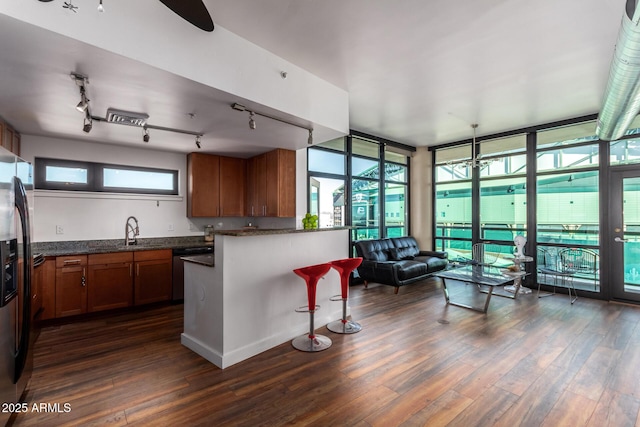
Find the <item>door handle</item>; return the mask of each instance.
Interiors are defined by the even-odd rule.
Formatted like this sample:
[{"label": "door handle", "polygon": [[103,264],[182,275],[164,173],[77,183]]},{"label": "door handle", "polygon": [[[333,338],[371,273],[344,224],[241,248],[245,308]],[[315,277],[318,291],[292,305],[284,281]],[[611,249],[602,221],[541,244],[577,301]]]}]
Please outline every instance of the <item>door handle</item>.
[{"label": "door handle", "polygon": [[615,237],[614,240],[616,242],[620,243],[624,243],[628,241],[628,239],[623,239],[619,237]]}]

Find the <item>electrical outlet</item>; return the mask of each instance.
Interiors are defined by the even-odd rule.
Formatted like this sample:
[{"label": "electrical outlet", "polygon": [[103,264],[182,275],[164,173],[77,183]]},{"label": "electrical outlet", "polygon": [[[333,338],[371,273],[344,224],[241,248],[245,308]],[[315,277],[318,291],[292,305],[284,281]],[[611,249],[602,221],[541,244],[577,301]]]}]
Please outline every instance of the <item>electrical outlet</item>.
[{"label": "electrical outlet", "polygon": [[64,234],[64,230],[63,226],[59,225],[56,225],[56,234],[60,235],[63,234]]},{"label": "electrical outlet", "polygon": [[169,223],[168,226],[168,231],[174,231],[174,225],[171,223]]}]

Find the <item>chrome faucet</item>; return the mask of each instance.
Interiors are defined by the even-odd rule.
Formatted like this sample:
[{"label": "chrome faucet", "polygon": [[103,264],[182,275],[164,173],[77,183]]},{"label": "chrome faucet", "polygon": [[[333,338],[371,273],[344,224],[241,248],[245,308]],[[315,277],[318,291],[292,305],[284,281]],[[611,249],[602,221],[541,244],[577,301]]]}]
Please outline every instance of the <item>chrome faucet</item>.
[{"label": "chrome faucet", "polygon": [[[139,234],[139,227],[138,220],[134,216],[130,216],[126,221],[125,230],[125,246],[133,245],[137,244],[136,238]],[[129,222],[132,220],[135,224],[135,226]],[[133,237],[130,237],[130,233],[131,235]]]}]

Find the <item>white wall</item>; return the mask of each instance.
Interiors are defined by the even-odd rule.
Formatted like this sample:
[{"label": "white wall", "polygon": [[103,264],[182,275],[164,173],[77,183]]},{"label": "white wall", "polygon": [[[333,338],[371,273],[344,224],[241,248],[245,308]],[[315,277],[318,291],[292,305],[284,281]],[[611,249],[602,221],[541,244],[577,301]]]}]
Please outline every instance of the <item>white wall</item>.
[{"label": "white wall", "polygon": [[[179,196],[106,195],[72,192],[36,191],[34,206],[34,242],[105,239],[125,239],[125,220],[133,214],[140,222],[140,238],[203,235],[204,225],[211,224],[220,229],[238,229],[250,222],[263,228],[290,228],[301,222],[288,218],[186,218],[186,154],[167,152],[28,135],[22,135],[21,157],[33,163],[35,156],[108,163],[179,170]],[[298,182],[296,187],[297,197],[297,215],[300,219],[306,210],[306,150],[301,150],[303,155],[297,154],[298,162],[302,159],[303,163],[297,165]],[[63,234],[56,234],[56,226],[63,227]]]}]

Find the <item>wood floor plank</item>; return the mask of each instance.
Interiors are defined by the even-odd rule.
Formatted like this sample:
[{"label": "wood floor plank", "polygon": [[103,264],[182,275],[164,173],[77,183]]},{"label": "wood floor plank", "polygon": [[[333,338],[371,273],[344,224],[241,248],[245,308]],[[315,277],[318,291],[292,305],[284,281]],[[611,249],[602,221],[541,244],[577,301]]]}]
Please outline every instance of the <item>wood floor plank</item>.
[{"label": "wood floor plank", "polygon": [[[34,369],[27,403],[70,403],[72,412],[27,412],[16,417],[13,426],[107,425],[164,426],[170,425],[235,426],[380,426],[553,426],[640,425],[640,369],[640,308],[581,298],[571,306],[565,294],[542,299],[523,294],[517,300],[493,297],[487,315],[445,304],[440,280],[436,278],[401,288],[396,296],[392,287],[372,284],[366,290],[360,285],[351,287],[350,312],[363,327],[361,333],[337,336],[321,326],[317,332],[331,337],[333,346],[320,353],[300,353],[287,342],[222,371],[180,344],[183,321],[182,305],[168,305],[126,313],[100,315],[77,322],[52,324],[44,328],[34,348]],[[472,285],[451,286],[455,297],[476,301],[483,298]]]}]

